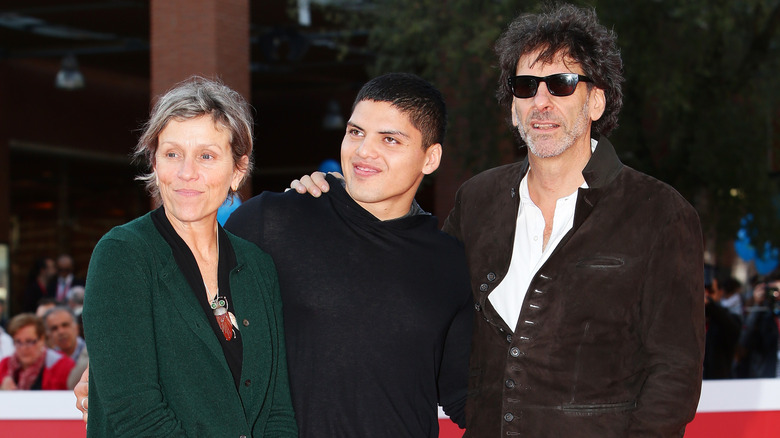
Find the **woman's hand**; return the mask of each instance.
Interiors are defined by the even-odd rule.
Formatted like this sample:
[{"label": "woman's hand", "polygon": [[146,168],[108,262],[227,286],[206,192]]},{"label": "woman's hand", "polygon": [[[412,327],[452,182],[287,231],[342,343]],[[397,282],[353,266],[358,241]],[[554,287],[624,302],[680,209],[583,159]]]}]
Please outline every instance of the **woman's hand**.
[{"label": "woman's hand", "polygon": [[83,421],[87,424],[88,414],[88,393],[89,387],[88,383],[89,369],[89,365],[83,373],[79,381],[74,388],[74,394],[76,397],[76,406],[78,410],[82,412],[83,416]]},{"label": "woman's hand", "polygon": [[2,381],[0,385],[0,390],[14,390],[18,389],[17,386],[13,380],[11,376],[6,376]]}]

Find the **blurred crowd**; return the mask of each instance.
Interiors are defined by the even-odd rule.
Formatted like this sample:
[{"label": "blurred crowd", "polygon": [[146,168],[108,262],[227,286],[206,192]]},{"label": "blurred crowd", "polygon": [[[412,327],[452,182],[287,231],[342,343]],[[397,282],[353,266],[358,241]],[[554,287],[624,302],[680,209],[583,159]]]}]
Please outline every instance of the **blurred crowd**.
[{"label": "blurred crowd", "polygon": [[703,373],[703,379],[756,378],[773,378],[778,376],[778,357],[780,301],[780,269],[766,276],[754,276],[745,284],[711,266],[705,268],[705,300],[706,332],[705,355]]},{"label": "blurred crowd", "polygon": [[[5,303],[0,299],[0,389],[73,389],[88,364],[88,355],[82,329],[81,316],[84,294],[84,279],[75,277],[72,257],[64,253],[56,258],[41,258],[35,261],[30,271],[23,301],[23,312],[9,319],[4,318]],[[767,276],[754,276],[746,285],[732,277],[725,271],[706,265],[705,282],[706,342],[703,369],[703,379],[758,378],[773,378],[780,375],[778,356],[780,341],[780,269]]]},{"label": "blurred crowd", "polygon": [[[46,257],[36,260],[31,268],[24,293],[22,312],[9,319],[0,318],[0,390],[66,390],[74,387],[88,365],[88,354],[82,330],[81,317],[85,280],[74,276],[73,257],[64,253],[55,259]],[[5,315],[5,302],[0,301],[0,316]]]}]

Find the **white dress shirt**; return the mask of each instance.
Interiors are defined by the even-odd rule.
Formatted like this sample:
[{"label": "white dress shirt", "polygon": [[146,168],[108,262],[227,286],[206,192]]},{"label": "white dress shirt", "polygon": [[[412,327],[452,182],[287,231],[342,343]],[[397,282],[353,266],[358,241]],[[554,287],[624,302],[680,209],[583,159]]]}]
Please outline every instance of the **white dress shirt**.
[{"label": "white dress shirt", "polygon": [[[557,200],[553,219],[552,230],[547,246],[543,248],[545,221],[541,211],[530,198],[526,173],[520,182],[519,191],[520,200],[512,255],[507,275],[488,297],[492,305],[513,332],[516,327],[524,299],[528,288],[537,271],[546,261],[562,239],[573,226],[574,213],[579,190]],[[595,151],[597,142],[591,139],[591,151]],[[584,181],[580,188],[589,188]]]}]

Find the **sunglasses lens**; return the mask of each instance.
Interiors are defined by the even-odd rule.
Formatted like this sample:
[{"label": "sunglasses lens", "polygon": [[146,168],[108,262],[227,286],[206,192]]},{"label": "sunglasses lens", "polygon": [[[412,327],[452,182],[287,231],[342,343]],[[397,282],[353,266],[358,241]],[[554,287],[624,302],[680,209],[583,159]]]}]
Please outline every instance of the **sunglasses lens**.
[{"label": "sunglasses lens", "polygon": [[547,86],[551,94],[555,96],[568,96],[574,93],[575,90],[578,83],[578,79],[577,75],[571,74],[560,74],[547,77],[546,80]]},{"label": "sunglasses lens", "polygon": [[536,93],[538,84],[536,80],[532,77],[526,76],[518,76],[513,79],[513,86],[512,90],[514,95],[519,98],[528,98],[533,97]]},{"label": "sunglasses lens", "polygon": [[528,75],[512,77],[509,81],[510,89],[513,95],[519,98],[530,98],[535,96],[538,88],[539,82],[545,82],[549,93],[554,96],[568,96],[574,93],[580,81],[588,82],[592,82],[588,77],[582,76],[572,73],[562,73],[542,77],[528,76]]}]

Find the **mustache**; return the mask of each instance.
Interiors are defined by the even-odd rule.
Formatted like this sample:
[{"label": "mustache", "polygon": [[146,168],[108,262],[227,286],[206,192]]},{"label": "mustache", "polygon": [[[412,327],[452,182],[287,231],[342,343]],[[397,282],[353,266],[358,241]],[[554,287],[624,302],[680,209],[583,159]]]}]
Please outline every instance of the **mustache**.
[{"label": "mustache", "polygon": [[531,120],[542,122],[553,122],[562,125],[562,123],[558,117],[554,114],[550,112],[546,111],[541,111],[534,109],[528,115],[526,121],[527,125],[531,123]]}]

